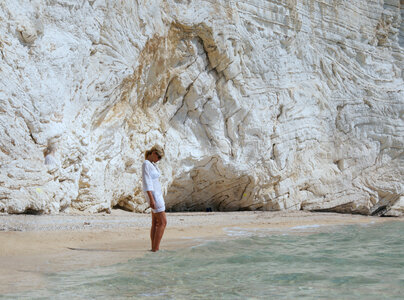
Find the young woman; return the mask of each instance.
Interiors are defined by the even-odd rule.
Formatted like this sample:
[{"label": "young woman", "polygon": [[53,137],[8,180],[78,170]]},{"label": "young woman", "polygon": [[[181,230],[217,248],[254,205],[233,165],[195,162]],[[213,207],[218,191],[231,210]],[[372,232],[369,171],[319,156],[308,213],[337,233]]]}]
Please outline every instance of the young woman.
[{"label": "young woman", "polygon": [[164,155],[164,151],[161,147],[157,145],[145,152],[145,160],[142,166],[142,174],[143,190],[146,198],[152,210],[152,222],[150,234],[152,251],[155,252],[159,250],[159,246],[167,223],[165,211],[165,204],[162,193],[160,182],[159,183],[160,172],[156,165],[156,164]]}]

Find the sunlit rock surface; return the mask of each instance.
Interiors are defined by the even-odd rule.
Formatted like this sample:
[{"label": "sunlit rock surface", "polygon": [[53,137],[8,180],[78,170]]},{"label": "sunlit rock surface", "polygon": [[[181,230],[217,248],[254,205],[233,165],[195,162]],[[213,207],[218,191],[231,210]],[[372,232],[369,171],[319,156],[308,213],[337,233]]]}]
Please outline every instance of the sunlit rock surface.
[{"label": "sunlit rock surface", "polygon": [[[294,210],[312,210],[370,214],[404,215],[404,86],[403,82],[404,2],[399,0],[305,1],[246,0],[242,1],[149,1],[3,0],[0,6],[0,211],[11,213],[53,213],[72,208],[92,212],[109,211],[113,206],[142,212],[148,209],[141,191],[141,167],[144,151],[159,142],[166,149],[166,157],[160,164],[167,208],[173,210]],[[51,144],[57,148],[51,163],[45,164],[46,149]]]}]

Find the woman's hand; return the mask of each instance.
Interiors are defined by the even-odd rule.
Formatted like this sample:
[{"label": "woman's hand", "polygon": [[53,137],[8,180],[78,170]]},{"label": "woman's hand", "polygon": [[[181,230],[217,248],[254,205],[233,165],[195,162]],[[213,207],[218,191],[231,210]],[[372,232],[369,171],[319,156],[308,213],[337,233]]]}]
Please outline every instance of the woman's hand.
[{"label": "woman's hand", "polygon": [[149,204],[152,209],[155,209],[156,208],[155,204],[154,197],[151,191],[147,191],[148,196],[150,200],[150,203]]},{"label": "woman's hand", "polygon": [[155,203],[154,200],[151,200],[150,203],[150,207],[153,209],[157,208],[155,207]]}]

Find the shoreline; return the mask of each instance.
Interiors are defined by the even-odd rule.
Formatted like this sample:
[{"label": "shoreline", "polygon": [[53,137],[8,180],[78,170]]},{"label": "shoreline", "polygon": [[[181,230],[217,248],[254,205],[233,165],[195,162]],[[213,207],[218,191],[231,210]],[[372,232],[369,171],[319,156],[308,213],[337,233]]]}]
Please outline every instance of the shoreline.
[{"label": "shoreline", "polygon": [[[143,257],[148,253],[150,248],[149,231],[151,219],[150,214],[137,214],[115,209],[111,214],[83,214],[35,215],[16,215],[0,214],[0,282],[0,295],[36,289],[46,286],[46,274],[50,273],[76,270],[123,263],[131,259]],[[310,230],[317,230],[322,227],[357,224],[373,224],[394,221],[404,221],[404,218],[385,218],[357,215],[297,211],[291,212],[275,212],[247,211],[245,212],[213,212],[167,213],[168,224],[161,245],[162,250],[173,250],[198,245],[205,241],[226,239],[238,237],[236,232],[252,230],[270,230],[276,232],[304,228]],[[235,231],[237,236],[231,236]]]}]

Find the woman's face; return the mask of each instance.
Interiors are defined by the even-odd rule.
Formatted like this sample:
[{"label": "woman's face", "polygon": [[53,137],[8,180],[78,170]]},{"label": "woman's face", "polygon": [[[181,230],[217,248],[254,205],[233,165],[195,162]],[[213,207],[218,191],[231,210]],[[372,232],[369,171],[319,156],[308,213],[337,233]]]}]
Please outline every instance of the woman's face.
[{"label": "woman's face", "polygon": [[161,158],[157,153],[157,152],[154,151],[151,155],[151,161],[154,163],[158,162]]}]

